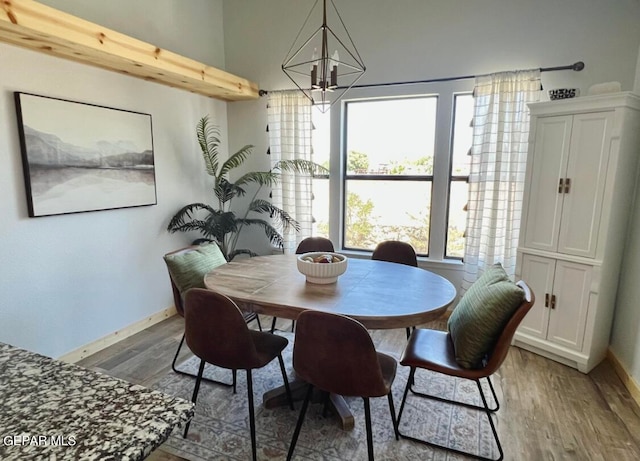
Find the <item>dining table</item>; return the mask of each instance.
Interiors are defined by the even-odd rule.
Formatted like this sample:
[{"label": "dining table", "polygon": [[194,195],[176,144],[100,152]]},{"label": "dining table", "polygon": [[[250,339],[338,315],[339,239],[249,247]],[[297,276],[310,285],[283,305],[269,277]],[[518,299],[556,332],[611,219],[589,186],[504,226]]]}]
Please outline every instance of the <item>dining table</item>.
[{"label": "dining table", "polygon": [[135,461],[144,459],[167,439],[174,429],[184,424],[194,416],[194,406],[192,402],[118,379],[93,370],[50,358],[33,352],[0,342],[0,459],[4,461],[37,461],[44,460],[69,461],[118,460]]},{"label": "dining table", "polygon": [[[277,254],[248,258],[236,259],[218,267],[205,275],[204,283],[207,288],[225,295],[235,301],[241,309],[271,316],[294,320],[305,310],[314,310],[344,315],[359,321],[368,329],[391,329],[413,327],[439,318],[456,299],[456,291],[452,283],[442,276],[421,268],[379,260],[348,258],[346,271],[334,283],[324,284],[309,283],[297,267],[297,255]],[[344,429],[353,429],[353,416],[341,396],[332,395],[331,400]],[[262,400],[266,409],[286,404],[283,387],[266,392]],[[302,383],[293,382],[292,389],[303,393]]]}]

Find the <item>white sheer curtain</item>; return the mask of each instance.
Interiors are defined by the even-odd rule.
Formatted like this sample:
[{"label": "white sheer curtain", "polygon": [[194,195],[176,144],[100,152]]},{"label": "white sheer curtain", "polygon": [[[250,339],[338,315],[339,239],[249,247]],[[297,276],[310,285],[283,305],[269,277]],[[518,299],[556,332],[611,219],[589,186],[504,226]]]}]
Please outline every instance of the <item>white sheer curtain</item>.
[{"label": "white sheer curtain", "polygon": [[[268,95],[268,103],[267,114],[271,162],[272,168],[279,160],[292,160],[297,159],[312,160],[311,134],[312,130],[311,111],[312,107],[310,100],[299,91],[270,91]],[[280,182],[272,191],[272,203],[285,211],[300,224],[299,233],[292,228],[284,234],[284,253],[294,253],[298,244],[303,238],[311,235],[312,229],[312,180],[309,175],[283,171]]]},{"label": "white sheer curtain", "polygon": [[469,182],[469,198],[464,261],[463,292],[489,267],[498,262],[502,264],[508,274],[513,277],[515,270],[526,167],[529,127],[529,110],[527,104],[539,100],[541,85],[539,70],[526,71],[505,72],[477,78],[474,93],[475,104],[473,126],[473,141]]}]

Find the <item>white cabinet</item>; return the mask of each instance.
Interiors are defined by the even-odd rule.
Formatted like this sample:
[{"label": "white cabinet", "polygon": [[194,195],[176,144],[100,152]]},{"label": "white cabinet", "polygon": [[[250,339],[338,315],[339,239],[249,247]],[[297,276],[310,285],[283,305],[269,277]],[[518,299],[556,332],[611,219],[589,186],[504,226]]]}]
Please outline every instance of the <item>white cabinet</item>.
[{"label": "white cabinet", "polygon": [[618,280],[640,153],[640,97],[628,92],[608,95],[590,96],[575,99],[531,104],[531,125],[517,269],[517,276],[528,282],[536,295],[536,303],[516,333],[514,343],[519,346],[587,372],[604,358],[608,344]]},{"label": "white cabinet", "polygon": [[537,302],[521,324],[520,331],[537,338],[577,351],[582,349],[589,303],[588,295],[591,287],[592,266],[532,255],[524,254],[522,264],[522,278],[527,281],[537,296]]}]

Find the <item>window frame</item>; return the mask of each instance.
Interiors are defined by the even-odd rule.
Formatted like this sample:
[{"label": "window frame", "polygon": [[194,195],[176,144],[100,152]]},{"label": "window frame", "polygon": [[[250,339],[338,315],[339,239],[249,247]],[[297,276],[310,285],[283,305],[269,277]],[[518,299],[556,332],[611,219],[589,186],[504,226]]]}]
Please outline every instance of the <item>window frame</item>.
[{"label": "window frame", "polygon": [[[347,121],[346,104],[351,101],[375,99],[437,96],[436,133],[434,152],[434,164],[432,182],[432,202],[430,219],[429,256],[420,256],[420,261],[460,264],[460,258],[445,257],[449,202],[449,186],[450,182],[453,130],[453,107],[455,95],[461,93],[472,93],[474,80],[461,80],[457,81],[421,84],[419,89],[412,85],[354,88],[338,103],[332,106],[330,116],[330,140],[329,209],[329,236],[339,250],[357,257],[366,257],[371,255],[371,250],[353,250],[344,247],[346,195],[346,125]],[[392,176],[383,176],[387,180]]]}]

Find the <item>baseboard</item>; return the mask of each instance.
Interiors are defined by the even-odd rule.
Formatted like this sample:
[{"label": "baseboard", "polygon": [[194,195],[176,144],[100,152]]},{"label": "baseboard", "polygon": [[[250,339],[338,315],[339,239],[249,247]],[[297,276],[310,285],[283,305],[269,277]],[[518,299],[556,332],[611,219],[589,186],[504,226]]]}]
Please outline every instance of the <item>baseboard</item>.
[{"label": "baseboard", "polygon": [[171,306],[148,317],[105,336],[93,342],[83,346],[60,357],[59,360],[71,363],[75,363],[116,343],[172,316],[177,313],[175,307]]},{"label": "baseboard", "polygon": [[620,361],[615,355],[610,347],[607,351],[607,357],[612,365],[616,373],[630,393],[631,397],[635,400],[638,405],[640,405],[640,386],[635,380],[628,372],[624,366]]}]

